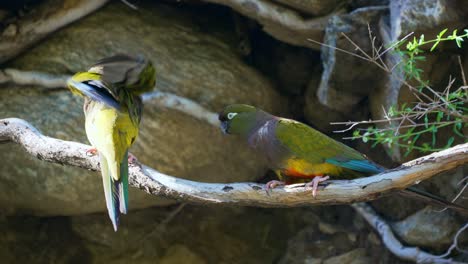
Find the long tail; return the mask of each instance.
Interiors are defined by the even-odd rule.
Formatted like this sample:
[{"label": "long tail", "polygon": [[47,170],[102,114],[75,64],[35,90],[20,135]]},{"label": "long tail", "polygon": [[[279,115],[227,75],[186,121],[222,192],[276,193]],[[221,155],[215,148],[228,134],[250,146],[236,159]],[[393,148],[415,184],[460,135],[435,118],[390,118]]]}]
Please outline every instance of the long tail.
[{"label": "long tail", "polygon": [[430,203],[449,208],[463,214],[468,215],[468,208],[466,208],[462,206],[448,201],[440,197],[424,191],[419,189],[415,187],[408,187],[407,189],[401,190],[399,191],[404,195],[410,197]]},{"label": "long tail", "polygon": [[112,176],[111,171],[117,172],[117,168],[112,169],[110,166],[116,166],[116,164],[112,162],[109,163],[107,159],[100,153],[100,160],[101,168],[106,204],[108,211],[109,217],[113,225],[115,232],[118,229],[120,213],[126,214],[128,210],[128,163],[127,152],[119,165],[120,175],[119,180],[115,180]]},{"label": "long tail", "polygon": [[120,213],[127,214],[128,210],[128,151],[126,151],[124,156],[120,164],[120,172],[119,191],[120,203],[119,205],[120,209]]}]

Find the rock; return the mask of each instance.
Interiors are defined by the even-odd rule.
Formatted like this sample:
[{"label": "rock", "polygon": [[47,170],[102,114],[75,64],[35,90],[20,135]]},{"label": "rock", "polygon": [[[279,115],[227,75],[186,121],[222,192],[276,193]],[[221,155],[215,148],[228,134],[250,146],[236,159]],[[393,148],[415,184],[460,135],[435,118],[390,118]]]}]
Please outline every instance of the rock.
[{"label": "rock", "polygon": [[358,248],[356,249],[348,252],[337,256],[326,259],[323,263],[324,264],[361,264],[372,263],[372,259],[367,256],[366,251],[364,248]]},{"label": "rock", "polygon": [[45,220],[35,217],[8,217],[0,216],[0,223],[0,255],[2,259],[2,263],[91,263],[91,259],[89,253],[84,246],[81,240],[70,230],[70,221],[65,217],[56,217]]},{"label": "rock", "polygon": [[[331,48],[322,47],[322,56],[323,70],[320,81],[312,77],[306,89],[304,113],[308,121],[323,132],[330,133],[344,128],[330,125],[330,122],[334,122],[354,120],[364,120],[369,118],[369,111],[366,98],[379,87],[380,81],[384,75],[383,71],[371,63],[336,50]],[[375,27],[380,17],[386,13],[386,7],[373,7],[358,8],[349,14],[333,16],[328,23],[324,40],[325,44],[347,50],[352,51],[356,48],[342,36],[343,32],[365,51],[372,54],[369,39],[367,26],[369,22],[375,35]]]},{"label": "rock", "polygon": [[306,0],[308,1],[300,0],[274,0],[274,1],[293,8],[303,13],[315,16],[320,16],[328,14],[335,10],[339,8],[346,8],[350,0],[332,0],[328,1],[312,0]]},{"label": "rock", "polygon": [[[226,105],[233,103],[249,103],[275,113],[283,112],[284,101],[273,89],[270,82],[253,69],[242,62],[231,43],[232,35],[222,23],[228,23],[218,14],[211,19],[192,13],[188,10],[152,3],[143,4],[137,13],[122,3],[115,2],[72,25],[55,33],[51,37],[10,63],[9,67],[60,74],[81,71],[98,59],[117,53],[143,53],[153,61],[157,70],[157,88],[162,91],[169,92],[194,100],[209,110],[217,113]],[[165,173],[199,181],[222,182],[251,181],[264,175],[265,169],[261,161],[240,139],[233,137],[224,137],[217,128],[205,122],[173,110],[160,108],[154,102],[148,101],[145,106],[139,137],[131,151],[140,161]],[[26,154],[17,146],[1,144],[0,157],[4,163],[0,180],[0,206],[8,213],[24,213],[40,215],[71,215],[105,211],[100,176],[83,170],[41,162]],[[73,97],[67,90],[46,91],[39,88],[4,84],[0,90],[0,117],[17,117],[26,119],[48,136],[87,143],[85,133],[81,99]],[[130,208],[140,208],[167,203],[136,190],[130,190]]]},{"label": "rock", "polygon": [[289,240],[287,249],[285,254],[278,263],[284,264],[287,263],[322,263],[321,260],[337,254],[337,253],[352,249],[356,241],[350,241],[347,232],[336,232],[332,233],[328,232],[331,228],[327,226],[326,233],[323,233],[319,225],[309,225],[299,232],[294,237]]},{"label": "rock", "polygon": [[173,206],[162,208],[149,208],[133,212],[123,217],[118,232],[114,232],[106,214],[99,214],[71,217],[71,229],[95,263],[165,263],[194,263],[190,259],[199,263],[274,263],[283,253],[288,237],[295,233],[301,228],[301,216],[307,210],[299,209],[288,209],[287,215],[283,209],[271,209],[224,207],[187,205],[173,217],[168,219],[175,209]]},{"label": "rock", "polygon": [[[331,109],[327,106],[322,104],[317,97],[317,90],[319,86],[320,80],[320,76],[317,69],[311,74],[312,77],[307,86],[306,92],[304,96],[305,98],[305,104],[303,109],[305,117],[310,124],[314,127],[325,133],[333,135],[333,131],[340,130],[344,128],[341,126],[331,125],[331,122],[342,122],[356,119],[359,120],[367,114],[367,110],[366,107],[353,108],[353,110],[346,113],[341,112],[337,110]],[[343,136],[343,134],[338,134],[338,136]]]},{"label": "rock", "polygon": [[456,0],[429,0],[423,1],[401,0],[390,0],[390,17],[392,32],[392,39],[395,40],[399,39],[412,32],[416,32],[415,36],[419,36],[419,33],[425,32],[427,36],[434,36],[445,28],[454,29],[465,24],[465,19],[468,14],[468,7],[464,1]]},{"label": "rock", "polygon": [[[383,73],[379,68],[372,63],[345,53],[332,48],[322,47],[323,72],[320,84],[316,93],[320,103],[333,110],[342,113],[349,113],[374,89],[380,84]],[[372,54],[371,44],[369,42],[368,24],[370,25],[373,32],[376,32],[375,26],[381,17],[387,13],[387,6],[372,7],[360,8],[348,14],[335,16],[331,18],[327,26],[324,39],[324,44],[353,52],[357,48],[347,40],[342,34],[345,34],[365,52]]]},{"label": "rock", "polygon": [[183,262],[188,263],[201,264],[208,263],[202,259],[202,258],[185,246],[177,244],[175,245],[170,247],[167,251],[165,255],[160,259],[159,263],[164,264],[179,264]]},{"label": "rock", "polygon": [[295,95],[299,96],[303,94],[311,78],[316,78],[316,75],[320,73],[317,66],[320,65],[320,54],[307,48],[291,46],[281,42],[263,33],[257,32],[253,33],[252,46],[253,51],[252,54],[253,65],[260,70],[270,76],[276,85],[278,90],[284,94],[291,95]]},{"label": "rock", "polygon": [[351,9],[355,9],[368,6],[373,6],[388,5],[390,0],[351,0],[350,7]]},{"label": "rock", "polygon": [[397,235],[406,243],[413,246],[424,247],[435,249],[442,250],[452,243],[453,237],[462,224],[457,218],[447,211],[441,212],[426,207],[426,208],[417,212],[403,220],[392,224],[392,228]]}]

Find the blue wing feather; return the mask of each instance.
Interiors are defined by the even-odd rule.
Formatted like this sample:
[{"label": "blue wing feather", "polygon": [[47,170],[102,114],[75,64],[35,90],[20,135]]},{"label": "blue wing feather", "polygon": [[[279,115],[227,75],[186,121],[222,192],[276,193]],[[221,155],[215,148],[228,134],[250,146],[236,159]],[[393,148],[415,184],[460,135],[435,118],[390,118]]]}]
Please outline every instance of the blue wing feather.
[{"label": "blue wing feather", "polygon": [[350,159],[352,160],[334,159],[330,159],[324,160],[328,163],[341,167],[364,173],[372,173],[376,174],[381,172],[385,170],[383,167],[371,161],[363,159],[364,160],[356,160]]},{"label": "blue wing feather", "polygon": [[94,80],[82,82],[78,82],[73,80],[69,80],[68,83],[80,91],[86,96],[96,101],[101,102],[115,109],[120,110],[120,106],[119,102],[115,99],[102,82],[96,81]]}]

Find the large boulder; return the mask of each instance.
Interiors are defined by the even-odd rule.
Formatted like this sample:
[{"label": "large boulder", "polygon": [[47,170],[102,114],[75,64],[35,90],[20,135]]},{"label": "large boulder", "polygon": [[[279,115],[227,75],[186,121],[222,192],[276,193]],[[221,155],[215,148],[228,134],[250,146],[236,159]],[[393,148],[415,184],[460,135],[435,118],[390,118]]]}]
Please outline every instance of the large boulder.
[{"label": "large boulder", "polygon": [[[218,112],[228,103],[249,103],[276,113],[282,112],[284,101],[272,88],[269,81],[243,62],[236,54],[226,16],[221,14],[214,18],[208,19],[185,10],[160,4],[146,3],[137,12],[122,3],[114,2],[84,19],[54,34],[45,41],[10,63],[9,67],[60,74],[68,74],[84,70],[97,59],[119,53],[142,53],[153,61],[157,70],[157,89],[194,100],[210,111]],[[131,151],[140,161],[165,173],[199,181],[223,182],[252,181],[264,174],[265,168],[261,160],[252,153],[240,138],[222,136],[218,128],[204,121],[171,109],[163,109],[151,100],[146,102],[139,138]],[[70,215],[105,211],[100,175],[80,169],[41,162],[23,152],[20,147],[9,144],[0,147],[0,158],[3,163],[0,178],[0,206],[9,214],[17,212],[41,215]],[[74,97],[66,90],[44,90],[39,87],[21,86],[9,84],[0,88],[0,118],[15,117],[26,119],[48,136],[87,143],[82,110],[82,99]],[[130,208],[140,208],[164,203],[139,191],[131,189]]]},{"label": "large boulder", "polygon": [[[463,224],[452,214],[442,213],[438,210],[426,207],[426,208],[417,212],[398,222],[393,223],[392,227],[396,234],[405,242],[411,245],[427,248],[431,248],[437,250],[442,251],[453,243],[453,239],[456,233]],[[462,240],[466,243],[466,237],[461,236]]]},{"label": "large boulder", "polygon": [[[322,47],[322,56],[323,70],[320,81],[311,77],[305,96],[306,105],[304,109],[305,116],[310,123],[316,124],[321,131],[331,132],[334,128],[329,126],[329,122],[345,121],[366,118],[368,113],[366,98],[379,87],[384,73],[375,65],[370,62],[330,47],[335,47],[352,52],[356,52],[359,56],[363,56],[361,52],[356,50],[356,43],[365,53],[372,54],[372,45],[369,41],[368,24],[375,36],[380,18],[388,13],[387,6],[371,6],[356,9],[350,13],[332,16],[328,22],[325,32],[325,36],[323,41],[326,46]],[[351,43],[347,38],[351,39],[355,44]],[[320,114],[327,111],[327,115]]]}]

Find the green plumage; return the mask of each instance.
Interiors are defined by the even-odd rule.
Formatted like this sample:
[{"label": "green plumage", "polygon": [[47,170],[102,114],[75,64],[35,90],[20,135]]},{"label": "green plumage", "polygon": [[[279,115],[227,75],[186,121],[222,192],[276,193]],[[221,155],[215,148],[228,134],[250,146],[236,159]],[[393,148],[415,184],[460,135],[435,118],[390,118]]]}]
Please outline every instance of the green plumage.
[{"label": "green plumage", "polygon": [[[278,177],[287,183],[304,182],[313,179],[310,183],[315,196],[318,183],[327,180],[329,175],[332,179],[349,179],[367,176],[385,171],[383,167],[369,160],[361,153],[325,135],[305,124],[289,119],[277,117],[249,105],[235,104],[226,107],[219,115],[222,132],[229,134],[236,134],[245,138],[250,146],[265,156],[269,163],[269,167],[277,173]],[[399,191],[403,194],[451,208],[460,212],[467,213],[467,209],[413,187]],[[267,190],[281,184],[277,181],[271,181],[265,185]]]},{"label": "green plumage", "polygon": [[[363,154],[341,143],[302,123],[287,119],[279,118],[275,130],[275,135],[277,139],[291,154],[283,162],[284,169],[289,170],[294,170],[305,175],[329,175],[336,179],[347,179],[365,176],[374,173],[382,172],[383,168],[367,159]],[[293,164],[299,164],[299,168],[287,167],[291,160],[294,160]]]},{"label": "green plumage", "polygon": [[124,55],[119,55],[103,59],[94,65],[86,72],[77,73],[68,81],[68,85],[73,93],[85,97],[84,111],[86,119],[85,129],[89,140],[99,153],[102,178],[108,213],[116,231],[118,226],[120,213],[128,213],[128,150],[135,141],[138,134],[142,111],[141,93],[152,90],[155,84],[155,71],[151,63],[143,58]]}]

